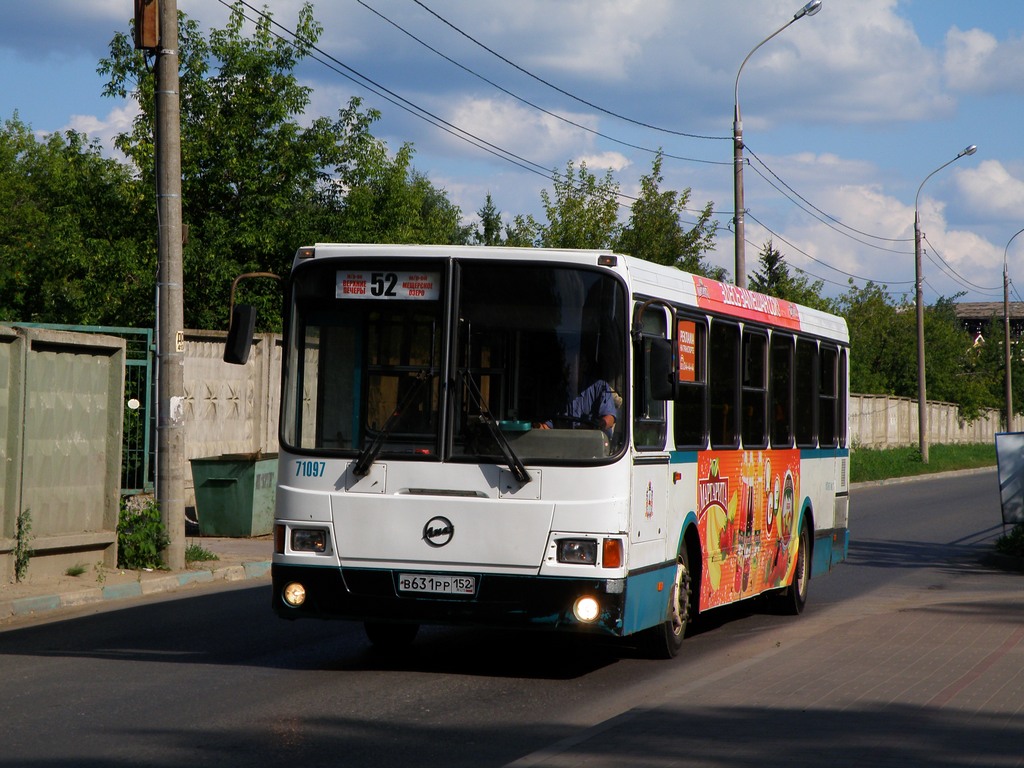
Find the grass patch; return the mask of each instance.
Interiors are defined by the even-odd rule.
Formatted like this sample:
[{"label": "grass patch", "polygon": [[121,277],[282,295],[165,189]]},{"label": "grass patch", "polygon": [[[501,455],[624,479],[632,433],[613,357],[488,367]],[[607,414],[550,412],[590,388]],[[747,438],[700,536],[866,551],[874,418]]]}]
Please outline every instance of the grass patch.
[{"label": "grass patch", "polygon": [[995,443],[953,445],[939,444],[929,446],[929,464],[923,464],[917,447],[882,449],[855,448],[851,451],[850,472],[850,482],[873,481],[947,471],[984,467],[996,467]]},{"label": "grass patch", "polygon": [[186,563],[212,561],[219,560],[219,556],[198,544],[190,543],[186,546],[185,557]]},{"label": "grass patch", "polygon": [[76,577],[80,576],[85,573],[87,569],[85,565],[77,564],[67,568],[65,574],[71,577]]}]

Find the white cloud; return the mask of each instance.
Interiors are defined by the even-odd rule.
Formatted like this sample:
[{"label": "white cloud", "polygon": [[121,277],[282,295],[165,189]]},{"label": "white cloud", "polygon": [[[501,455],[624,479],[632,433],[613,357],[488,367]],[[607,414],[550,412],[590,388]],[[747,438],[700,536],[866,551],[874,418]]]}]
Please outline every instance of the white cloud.
[{"label": "white cloud", "polygon": [[[628,82],[636,73],[635,66],[645,53],[645,42],[661,34],[675,12],[671,0],[576,0],[553,3],[548,0],[520,1],[506,6],[515,18],[518,29],[536,41],[526,60],[533,66],[542,66],[575,76],[581,75],[607,82]],[[557,31],[557,45],[543,45],[544,30]]]},{"label": "white cloud", "polygon": [[[552,168],[561,165],[565,158],[579,154],[580,148],[591,146],[591,135],[556,118],[521,106],[507,99],[489,99],[466,96],[450,106],[445,116],[446,120],[485,141],[510,151],[532,162]],[[579,125],[593,124],[593,118],[583,115],[565,115]],[[445,139],[461,149],[465,144],[453,136]]]},{"label": "white cloud", "polygon": [[578,161],[586,164],[588,168],[592,173],[596,173],[598,169],[607,169],[615,173],[622,171],[631,164],[628,158],[617,152],[603,152],[603,153],[583,155],[578,158]]},{"label": "white cloud", "polygon": [[967,207],[972,213],[987,219],[1019,219],[1024,206],[1024,179],[1014,177],[999,160],[984,160],[976,166],[960,170],[955,176],[957,187],[964,200]]},{"label": "white cloud", "polygon": [[68,124],[65,128],[88,134],[91,139],[97,139],[105,146],[113,146],[113,138],[118,134],[130,131],[133,123],[140,111],[136,101],[130,100],[113,109],[103,118],[93,115],[72,115]]},{"label": "white cloud", "polygon": [[979,29],[963,31],[954,26],[947,34],[944,65],[945,75],[951,88],[966,92],[995,92],[1007,90],[1020,92],[1024,73],[1024,40],[1019,38],[1000,43],[993,34]]}]

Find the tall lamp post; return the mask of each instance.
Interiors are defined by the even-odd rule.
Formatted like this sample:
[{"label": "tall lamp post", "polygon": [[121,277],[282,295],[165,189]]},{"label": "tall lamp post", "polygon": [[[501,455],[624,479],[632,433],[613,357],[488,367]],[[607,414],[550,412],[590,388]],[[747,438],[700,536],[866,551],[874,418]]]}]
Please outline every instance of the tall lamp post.
[{"label": "tall lamp post", "polygon": [[914,224],[915,240],[916,323],[917,327],[918,387],[919,447],[922,463],[927,464],[929,460],[928,449],[925,364],[924,329],[924,312],[923,301],[921,233],[919,209],[919,198],[924,184],[934,175],[963,156],[972,155],[977,151],[976,145],[969,145],[955,157],[934,170],[920,184],[915,199],[915,220]]},{"label": "tall lamp post", "polygon": [[743,177],[743,152],[742,123],[739,100],[739,80],[744,66],[751,57],[760,47],[779,34],[794,22],[806,16],[814,16],[821,8],[822,0],[810,0],[785,24],[751,50],[741,64],[736,77],[734,91],[734,115],[733,132],[734,154],[735,262],[735,285],[746,289],[747,282],[745,266],[744,200]]},{"label": "tall lamp post", "polygon": [[1003,304],[1004,316],[1004,346],[1005,368],[1005,404],[1006,414],[1005,427],[1007,432],[1011,431],[1013,408],[1012,398],[1011,353],[1011,346],[1009,312],[1009,293],[1008,260],[1007,256],[1009,247],[1013,240],[1024,231],[1020,229],[1009,240],[1004,250],[1004,300]]}]

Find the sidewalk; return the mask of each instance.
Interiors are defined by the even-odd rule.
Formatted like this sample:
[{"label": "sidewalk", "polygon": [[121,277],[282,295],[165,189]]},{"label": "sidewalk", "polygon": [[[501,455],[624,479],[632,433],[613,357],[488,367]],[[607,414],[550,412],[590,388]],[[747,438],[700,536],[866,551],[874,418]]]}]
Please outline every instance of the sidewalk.
[{"label": "sidewalk", "polygon": [[[824,766],[1024,766],[1024,579],[1020,573],[977,564],[963,570],[942,574],[929,586],[911,590],[882,590],[850,604],[813,607],[801,618],[753,634],[728,648],[704,654],[688,665],[684,684],[652,692],[648,702],[509,764],[506,768],[616,768]],[[707,642],[709,635],[690,639]],[[685,664],[685,644],[679,662]]]},{"label": "sidewalk", "polygon": [[201,585],[218,581],[269,580],[273,542],[271,536],[252,538],[189,537],[188,542],[197,544],[216,555],[218,559],[193,563],[181,571],[138,571],[94,566],[78,576],[67,576],[35,582],[30,577],[26,582],[0,585],[0,626],[14,619],[53,614],[61,609],[86,607],[90,605],[197,588]]}]

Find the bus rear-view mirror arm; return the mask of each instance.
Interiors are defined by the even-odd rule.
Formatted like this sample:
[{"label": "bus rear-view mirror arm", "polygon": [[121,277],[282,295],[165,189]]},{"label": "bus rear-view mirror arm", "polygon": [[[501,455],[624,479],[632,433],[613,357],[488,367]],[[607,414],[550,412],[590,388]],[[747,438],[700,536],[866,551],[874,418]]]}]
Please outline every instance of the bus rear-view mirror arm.
[{"label": "bus rear-view mirror arm", "polygon": [[271,278],[277,280],[281,279],[277,274],[267,272],[244,273],[235,278],[231,286],[229,313],[229,328],[223,356],[224,362],[243,366],[247,361],[254,333],[257,313],[254,306],[246,304],[235,305],[236,288],[241,280],[249,278]]}]

